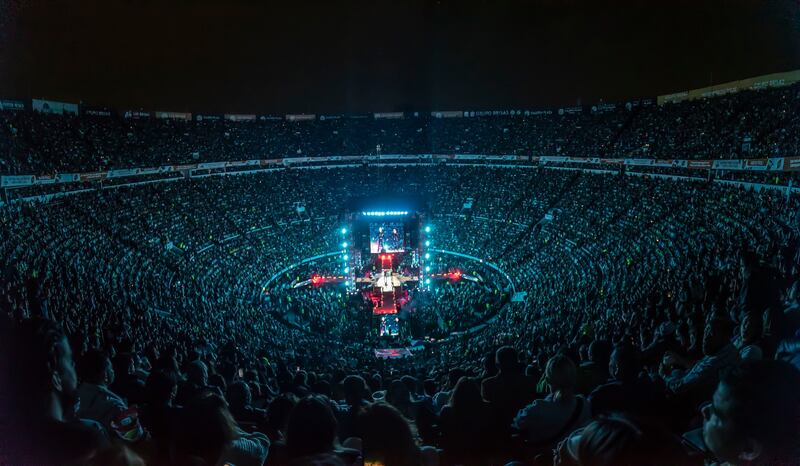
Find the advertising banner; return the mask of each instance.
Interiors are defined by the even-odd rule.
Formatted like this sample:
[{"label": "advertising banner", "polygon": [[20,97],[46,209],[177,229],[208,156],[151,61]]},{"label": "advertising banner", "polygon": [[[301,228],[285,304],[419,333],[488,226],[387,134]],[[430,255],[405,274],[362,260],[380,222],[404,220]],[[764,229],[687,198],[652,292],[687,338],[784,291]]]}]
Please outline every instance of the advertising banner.
[{"label": "advertising banner", "polygon": [[226,162],[204,162],[206,163],[201,163],[197,164],[196,168],[199,169],[212,169],[225,168],[226,164]]},{"label": "advertising banner", "polygon": [[25,109],[25,105],[23,101],[15,100],[4,99],[0,99],[0,110],[20,111]]},{"label": "advertising banner", "polygon": [[340,115],[320,115],[319,118],[319,120],[323,121],[330,120],[338,120],[342,118],[344,118]]},{"label": "advertising banner", "polygon": [[464,116],[464,111],[434,111],[436,112],[431,112],[431,116],[435,118],[460,118]]},{"label": "advertising banner", "polygon": [[133,176],[138,175],[140,171],[139,169],[116,169],[114,170],[109,170],[107,174],[107,178],[115,178]]},{"label": "advertising banner", "polygon": [[80,181],[80,174],[59,174],[55,176],[58,183],[65,183],[76,182]]},{"label": "advertising banner", "polygon": [[317,115],[313,114],[287,114],[286,116],[286,120],[288,121],[295,122],[315,120]]},{"label": "advertising banner", "polygon": [[55,184],[56,182],[56,178],[52,176],[38,176],[35,181],[34,184],[39,185],[46,185]]},{"label": "advertising banner", "polygon": [[124,118],[129,119],[147,119],[151,118],[151,113],[149,112],[137,110],[129,110],[123,113]]},{"label": "advertising banner", "polygon": [[564,156],[540,156],[540,161],[545,163],[552,162],[565,162],[569,159],[568,158]]},{"label": "advertising banner", "polygon": [[741,160],[714,160],[712,164],[712,168],[718,170],[741,170],[743,165]]},{"label": "advertising banner", "polygon": [[276,115],[260,115],[257,117],[259,121],[282,121],[284,120],[284,116]]},{"label": "advertising banner", "polygon": [[81,112],[83,115],[99,117],[110,117],[112,114],[111,110],[106,108],[101,107],[81,106]]},{"label": "advertising banner", "polygon": [[160,119],[170,119],[188,121],[192,121],[192,114],[185,112],[168,112],[158,111],[154,112],[155,118]]},{"label": "advertising banner", "polygon": [[558,115],[565,115],[578,114],[583,113],[583,108],[580,106],[576,106],[572,107],[558,108]]},{"label": "advertising banner", "polygon": [[209,114],[196,114],[195,117],[195,121],[200,122],[215,122],[220,121],[224,118],[223,117],[219,115]]},{"label": "advertising banner", "polygon": [[17,187],[30,186],[34,184],[34,176],[30,175],[18,175],[14,176],[0,176],[0,187]]},{"label": "advertising banner", "polygon": [[380,112],[378,113],[374,113],[374,119],[403,119],[404,117],[404,113],[402,112]]},{"label": "advertising banner", "polygon": [[636,158],[638,159],[624,159],[624,163],[625,165],[636,166],[652,166],[653,164],[653,159],[642,159]]},{"label": "advertising banner", "polygon": [[96,181],[100,180],[105,179],[106,175],[106,172],[93,172],[91,173],[84,173],[80,175],[80,181],[86,182],[89,181]]},{"label": "advertising banner", "polygon": [[248,121],[256,121],[256,114],[225,114],[224,117],[226,120],[235,122]]},{"label": "advertising banner", "polygon": [[36,99],[32,99],[32,109],[38,112],[50,114],[69,114],[78,115],[78,106],[77,104],[46,100]]},{"label": "advertising banner", "polygon": [[707,169],[712,168],[712,162],[708,160],[689,160],[688,163],[688,168],[690,168]]},{"label": "advertising banner", "polygon": [[800,157],[784,157],[783,170],[788,171],[800,170]]},{"label": "advertising banner", "polygon": [[616,110],[616,104],[610,103],[599,103],[592,106],[590,111],[593,113],[605,113],[612,112]]},{"label": "advertising banner", "polygon": [[776,73],[724,83],[712,86],[660,96],[657,99],[658,104],[673,103],[687,100],[691,100],[707,98],[725,95],[748,89],[752,89],[757,90],[772,87],[778,87],[787,86],[800,81],[800,69],[782,73]]}]

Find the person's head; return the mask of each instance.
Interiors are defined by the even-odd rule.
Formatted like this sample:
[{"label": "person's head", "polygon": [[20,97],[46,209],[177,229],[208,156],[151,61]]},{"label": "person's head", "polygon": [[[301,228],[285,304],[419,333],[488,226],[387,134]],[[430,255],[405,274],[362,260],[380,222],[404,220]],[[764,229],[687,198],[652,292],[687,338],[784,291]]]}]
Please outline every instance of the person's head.
[{"label": "person's head", "polygon": [[186,367],[186,373],[187,381],[198,386],[206,386],[208,381],[208,370],[206,364],[199,360],[193,360]]},{"label": "person's head", "polygon": [[604,340],[593,340],[588,349],[588,359],[593,362],[602,366],[606,366],[609,360],[611,349],[609,342]]},{"label": "person's head", "polygon": [[150,373],[145,383],[145,394],[148,404],[157,406],[166,405],[170,405],[174,399],[177,393],[177,380],[172,372],[166,372],[157,370]]},{"label": "person's head", "polygon": [[509,346],[505,346],[498,349],[495,355],[496,363],[498,368],[501,373],[512,373],[518,371],[519,367],[516,350]]},{"label": "person's head", "polygon": [[402,376],[400,380],[404,383],[409,391],[412,395],[417,393],[418,383],[417,379],[411,376],[407,375]]},{"label": "person's head", "polygon": [[252,401],[252,395],[249,387],[247,383],[242,381],[238,381],[231,384],[228,388],[228,400],[231,406],[234,410],[249,406]]},{"label": "person's head", "polygon": [[549,359],[546,366],[545,371],[546,378],[551,392],[556,399],[566,395],[571,395],[574,391],[577,378],[577,373],[575,365],[571,359],[566,356],[559,354]]},{"label": "person's head", "polygon": [[297,386],[306,386],[308,382],[308,373],[303,370],[299,370],[301,371],[297,371],[293,378],[293,384]]},{"label": "person's head", "polygon": [[88,351],[80,360],[79,366],[81,379],[86,382],[99,385],[110,385],[114,382],[115,373],[111,362],[107,354],[101,350],[94,349]]},{"label": "person's head", "polygon": [[761,337],[762,325],[762,320],[760,316],[747,312],[742,315],[742,319],[739,328],[740,336],[744,345],[755,343]]},{"label": "person's head", "polygon": [[640,361],[638,351],[632,345],[626,344],[621,344],[614,347],[609,362],[609,373],[615,380],[629,380],[635,378],[638,374],[640,370]]},{"label": "person's head", "polygon": [[[457,383],[461,378],[467,375],[463,369],[459,368],[453,368],[448,373],[448,386],[452,389]],[[494,361],[494,357],[492,357],[491,360]]]},{"label": "person's head", "polygon": [[53,417],[59,420],[72,416],[77,398],[77,376],[70,346],[62,329],[53,321],[41,318],[33,318],[22,321],[10,334],[10,348],[14,350],[14,357],[9,358],[9,373],[14,375],[10,381],[13,401],[10,407],[19,413],[24,420],[34,420],[41,416]]},{"label": "person's head", "polygon": [[364,408],[359,414],[357,421],[357,432],[362,441],[365,462],[370,461],[381,461],[387,466],[404,466],[418,464],[418,437],[414,426],[394,407],[385,403],[374,403]]},{"label": "person's head", "polygon": [[135,371],[135,358],[134,354],[130,353],[117,353],[114,357],[112,363],[114,370],[116,376],[123,376],[133,374]]},{"label": "person's head", "polygon": [[423,382],[423,386],[424,394],[432,397],[436,394],[437,390],[437,385],[435,380],[431,379],[427,379]]},{"label": "person's head", "polygon": [[345,377],[342,383],[344,398],[347,403],[351,405],[360,405],[364,399],[368,397],[369,389],[363,377],[356,375],[350,375]]},{"label": "person's head", "polygon": [[712,317],[707,321],[704,331],[702,345],[702,349],[704,354],[709,356],[714,355],[730,342],[733,326],[730,320],[720,317]]},{"label": "person's head", "polygon": [[327,399],[319,396],[310,396],[300,400],[290,413],[286,432],[288,453],[291,458],[297,458],[331,452],[334,448],[336,439],[337,423],[335,416]]},{"label": "person's head", "polygon": [[297,403],[296,397],[292,394],[277,396],[269,405],[268,410],[268,424],[277,431],[285,432],[290,414]]},{"label": "person's head", "polygon": [[483,402],[480,386],[474,378],[466,377],[462,377],[456,385],[450,398],[449,405],[455,409],[460,411],[471,412],[476,406],[480,406]]},{"label": "person's head", "polygon": [[749,361],[724,371],[710,404],[703,409],[703,436],[706,445],[718,460],[728,462],[734,465],[754,463],[768,465],[773,463],[779,464],[781,460],[799,458],[798,440],[800,436],[798,421],[800,414],[800,372],[793,366],[782,361],[765,360],[761,361]]},{"label": "person's head", "polygon": [[178,412],[175,421],[172,438],[174,458],[174,463],[182,465],[187,457],[200,457],[208,464],[217,464],[220,457],[226,446],[238,438],[238,427],[222,398],[216,395],[198,396],[192,400]]},{"label": "person's head", "polygon": [[386,402],[387,402],[401,409],[407,406],[411,401],[411,394],[409,391],[407,386],[400,380],[395,380],[390,383],[386,393]]},{"label": "person's head", "polygon": [[600,417],[589,424],[583,430],[566,439],[568,453],[579,466],[669,466],[684,464],[685,455],[679,442],[666,430],[655,424],[642,422],[620,414]]}]

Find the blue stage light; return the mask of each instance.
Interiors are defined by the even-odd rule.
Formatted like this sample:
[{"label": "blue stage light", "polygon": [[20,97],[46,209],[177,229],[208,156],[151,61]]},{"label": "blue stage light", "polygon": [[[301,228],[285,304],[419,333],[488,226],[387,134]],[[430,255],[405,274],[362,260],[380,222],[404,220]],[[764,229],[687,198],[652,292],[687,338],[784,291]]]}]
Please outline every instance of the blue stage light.
[{"label": "blue stage light", "polygon": [[425,242],[425,246],[428,247],[430,246],[430,241],[428,240]]},{"label": "blue stage light", "polygon": [[345,274],[349,274],[350,270],[350,268],[349,267],[345,267],[344,272]]},{"label": "blue stage light", "polygon": [[430,278],[426,278],[425,280],[425,284],[427,285],[430,284]]},{"label": "blue stage light", "polygon": [[426,253],[424,257],[426,258],[424,259],[428,259],[430,258],[430,254],[428,253]]},{"label": "blue stage light", "polygon": [[342,228],[341,230],[341,234],[343,235],[347,233],[347,229],[346,228]]},{"label": "blue stage light", "polygon": [[351,283],[350,282],[349,280],[345,282],[345,284],[348,288],[349,287]]},{"label": "blue stage light", "polygon": [[431,269],[430,266],[426,266],[425,269],[426,272],[430,272]]},{"label": "blue stage light", "polygon": [[349,260],[349,256],[345,254],[343,257],[344,262],[345,261],[348,261]]},{"label": "blue stage light", "polygon": [[431,231],[431,227],[430,226],[426,226],[425,228],[425,232],[427,233]]},{"label": "blue stage light", "polygon": [[348,244],[347,242],[343,242],[342,244],[342,248],[347,248]]}]

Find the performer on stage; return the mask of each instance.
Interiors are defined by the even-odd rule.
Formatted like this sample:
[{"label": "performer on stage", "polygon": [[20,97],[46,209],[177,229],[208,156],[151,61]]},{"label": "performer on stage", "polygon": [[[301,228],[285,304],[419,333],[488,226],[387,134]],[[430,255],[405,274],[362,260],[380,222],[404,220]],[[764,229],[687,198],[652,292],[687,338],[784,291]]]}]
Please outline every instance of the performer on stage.
[{"label": "performer on stage", "polygon": [[378,250],[382,252],[383,250],[384,232],[384,228],[379,226],[377,242],[378,244]]},{"label": "performer on stage", "polygon": [[392,247],[396,250],[397,248],[400,243],[400,238],[398,232],[396,228],[392,228],[392,235],[393,243]]}]

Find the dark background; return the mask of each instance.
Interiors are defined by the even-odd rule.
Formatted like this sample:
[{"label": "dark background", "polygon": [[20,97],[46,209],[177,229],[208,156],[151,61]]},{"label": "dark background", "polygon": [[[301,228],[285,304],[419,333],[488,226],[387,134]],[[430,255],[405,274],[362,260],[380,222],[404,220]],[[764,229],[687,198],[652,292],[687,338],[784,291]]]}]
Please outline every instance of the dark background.
[{"label": "dark background", "polygon": [[530,0],[444,1],[403,0],[288,2],[229,0],[0,0],[0,98],[39,97],[123,108],[196,112],[301,113],[527,108],[647,97],[769,73],[800,68],[800,10],[797,0]]}]

